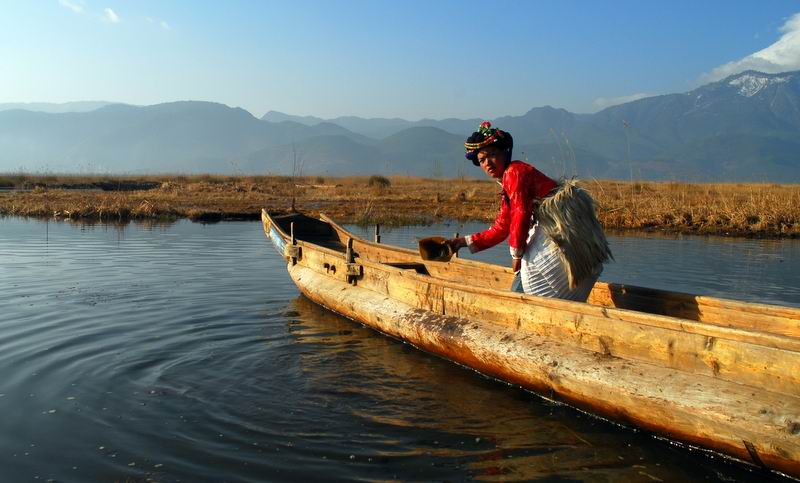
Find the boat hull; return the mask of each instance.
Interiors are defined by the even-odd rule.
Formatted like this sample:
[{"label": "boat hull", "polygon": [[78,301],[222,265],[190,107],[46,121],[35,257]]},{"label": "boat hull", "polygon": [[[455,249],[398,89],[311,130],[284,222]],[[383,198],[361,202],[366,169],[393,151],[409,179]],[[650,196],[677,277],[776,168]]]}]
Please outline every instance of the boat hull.
[{"label": "boat hull", "polygon": [[[395,338],[489,376],[514,384],[614,421],[648,430],[667,438],[725,454],[747,462],[793,475],[800,475],[797,437],[784,420],[786,415],[797,414],[796,402],[775,397],[758,401],[770,407],[766,414],[752,404],[752,389],[734,383],[716,384],[712,391],[697,378],[654,366],[646,367],[622,359],[573,348],[546,338],[517,333],[492,325],[483,325],[458,317],[437,315],[362,288],[330,279],[299,265],[289,268],[290,275],[303,294],[311,300],[333,311]],[[731,407],[731,401],[740,401],[738,407]]]},{"label": "boat hull", "polygon": [[[490,376],[620,423],[648,430],[658,435],[797,477],[800,473],[800,400],[797,393],[798,341],[780,335],[755,333],[667,318],[592,307],[578,303],[528,297],[443,282],[421,273],[424,265],[407,262],[389,264],[390,254],[383,254],[380,263],[354,256],[352,249],[342,252],[299,240],[274,227],[266,217],[265,232],[283,242],[291,278],[305,296],[328,309],[429,352]],[[751,368],[762,362],[778,366],[780,370],[763,367],[761,374]],[[664,338],[664,354],[658,353],[659,342],[651,338]]]}]

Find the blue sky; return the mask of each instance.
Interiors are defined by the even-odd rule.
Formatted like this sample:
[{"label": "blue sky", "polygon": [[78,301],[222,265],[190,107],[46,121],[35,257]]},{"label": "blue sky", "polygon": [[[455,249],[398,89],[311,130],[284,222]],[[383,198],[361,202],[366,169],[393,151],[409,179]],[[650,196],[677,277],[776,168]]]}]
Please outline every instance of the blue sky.
[{"label": "blue sky", "polygon": [[61,102],[96,99],[145,105],[178,100],[206,100],[242,107],[259,117],[270,109],[298,115],[423,118],[470,117],[488,118],[522,114],[534,106],[550,105],[576,112],[591,112],[624,99],[684,91],[747,68],[775,71],[800,69],[800,2],[794,1],[517,1],[308,1],[276,2],[268,1],[0,0],[0,102]]}]

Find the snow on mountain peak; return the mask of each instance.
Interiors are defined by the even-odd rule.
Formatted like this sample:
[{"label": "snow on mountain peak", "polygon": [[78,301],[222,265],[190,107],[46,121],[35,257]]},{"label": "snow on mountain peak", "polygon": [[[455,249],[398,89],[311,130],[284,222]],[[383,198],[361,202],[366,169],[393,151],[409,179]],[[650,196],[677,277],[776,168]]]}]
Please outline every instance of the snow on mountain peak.
[{"label": "snow on mountain peak", "polygon": [[746,97],[751,97],[753,96],[766,87],[772,84],[782,83],[791,79],[788,77],[769,77],[761,75],[751,74],[744,74],[730,81],[728,85],[739,87],[739,94]]}]

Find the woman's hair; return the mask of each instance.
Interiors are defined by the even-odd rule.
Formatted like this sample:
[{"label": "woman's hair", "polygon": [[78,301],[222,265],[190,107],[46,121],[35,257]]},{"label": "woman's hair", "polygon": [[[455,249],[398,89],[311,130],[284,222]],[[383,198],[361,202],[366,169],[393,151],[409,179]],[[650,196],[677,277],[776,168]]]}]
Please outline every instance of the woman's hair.
[{"label": "woman's hair", "polygon": [[499,129],[491,127],[490,121],[483,121],[479,127],[478,131],[473,132],[465,142],[465,157],[473,162],[474,166],[479,166],[480,164],[477,158],[477,153],[483,148],[490,146],[494,146],[507,152],[507,162],[511,162],[511,155],[513,147],[513,137],[508,133]]}]

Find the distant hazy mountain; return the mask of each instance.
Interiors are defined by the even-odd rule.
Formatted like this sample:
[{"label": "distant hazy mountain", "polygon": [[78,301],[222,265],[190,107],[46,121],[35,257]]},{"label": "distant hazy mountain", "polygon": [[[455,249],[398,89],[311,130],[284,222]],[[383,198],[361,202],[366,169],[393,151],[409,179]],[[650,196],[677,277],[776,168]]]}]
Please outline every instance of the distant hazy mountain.
[{"label": "distant hazy mountain", "polygon": [[376,164],[382,154],[377,147],[360,143],[344,134],[328,134],[300,139],[298,142],[274,145],[258,150],[248,155],[243,165],[244,171],[269,174],[302,174],[335,175],[373,174],[381,172]]},{"label": "distant hazy mountain", "polygon": [[247,161],[248,155],[266,147],[301,141],[309,137],[344,133],[362,142],[363,137],[332,124],[324,123],[311,127],[291,122],[273,123],[258,120],[245,110],[212,103],[186,101],[143,107],[112,105],[87,113],[50,114],[16,110],[0,112],[0,171],[34,170],[61,171],[160,172],[170,171],[191,172],[237,172]]},{"label": "distant hazy mountain", "polygon": [[271,122],[294,122],[308,126],[312,126],[327,121],[324,119],[312,116],[298,116],[286,114],[275,111],[269,111],[260,119]]},{"label": "distant hazy mountain", "polygon": [[328,119],[324,119],[312,116],[296,116],[274,111],[269,111],[260,119],[272,122],[290,121],[312,126],[322,122],[327,122],[339,125],[353,132],[377,139],[382,139],[412,127],[435,127],[448,132],[461,135],[468,135],[481,123],[481,119],[471,119],[463,120],[450,118],[442,120],[424,119],[417,121],[410,121],[398,118],[362,118],[354,116],[345,116]]},{"label": "distant hazy mountain", "polygon": [[[800,180],[800,72],[773,74],[748,71],[685,93],[651,97],[608,108],[595,114],[577,114],[548,106],[532,109],[522,116],[506,116],[494,120],[495,125],[511,132],[515,138],[517,155],[567,175],[578,173],[583,176],[627,178],[631,176],[658,179]],[[476,128],[481,120],[424,120],[413,122],[396,119],[370,119],[344,117],[326,120],[368,137],[383,138],[397,135],[406,129],[427,126],[463,137]],[[420,139],[420,145],[435,158],[451,155]],[[317,118],[302,118],[310,125],[324,120]]]},{"label": "distant hazy mountain", "polygon": [[73,112],[86,112],[98,109],[107,105],[113,104],[112,102],[102,101],[77,101],[79,102],[56,103],[0,103],[0,111],[17,109],[39,112],[58,113]]},{"label": "distant hazy mountain", "polygon": [[[385,119],[298,117],[271,111],[258,120],[245,110],[212,103],[186,101],[142,107],[114,104],[87,112],[47,113],[20,109],[0,111],[0,171],[229,172],[246,172],[287,174],[302,169],[302,174],[406,174],[428,176],[481,176],[480,171],[463,158],[463,139],[479,125],[480,119],[419,120]],[[577,174],[584,177],[709,180],[753,180],[800,181],[800,71],[772,75],[748,71],[685,93],[656,96],[614,106],[594,114],[577,114],[548,106],[535,108],[520,116],[507,116],[494,120],[495,125],[511,132],[515,139],[515,156],[532,162],[553,176]]]}]

